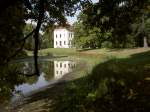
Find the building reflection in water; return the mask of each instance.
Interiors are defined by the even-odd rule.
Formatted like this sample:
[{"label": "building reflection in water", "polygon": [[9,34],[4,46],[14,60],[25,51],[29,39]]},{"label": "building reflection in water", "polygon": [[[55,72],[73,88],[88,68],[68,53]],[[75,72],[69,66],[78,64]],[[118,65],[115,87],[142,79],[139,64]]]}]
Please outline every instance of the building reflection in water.
[{"label": "building reflection in water", "polygon": [[76,67],[76,63],[72,61],[54,61],[54,78],[57,79],[61,78],[66,74],[70,72]]},{"label": "building reflection in water", "polygon": [[[54,82],[52,81],[56,81],[61,78],[66,74],[72,72],[72,71],[76,66],[76,62],[70,61],[52,61],[48,62],[41,62],[39,66],[41,76],[40,74],[39,78],[38,76],[34,76],[26,78],[25,82],[22,84],[15,86],[14,96],[13,99],[15,100],[17,95],[22,96],[26,95],[31,92],[47,86],[52,83]],[[27,61],[24,65],[23,70],[22,72],[26,74],[30,73],[29,74],[34,72],[34,67],[33,63],[27,63]]]}]

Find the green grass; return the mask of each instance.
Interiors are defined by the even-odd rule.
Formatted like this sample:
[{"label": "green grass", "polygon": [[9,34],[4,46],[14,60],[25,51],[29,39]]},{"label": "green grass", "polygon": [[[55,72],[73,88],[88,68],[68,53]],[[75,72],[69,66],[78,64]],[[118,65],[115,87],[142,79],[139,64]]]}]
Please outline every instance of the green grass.
[{"label": "green grass", "polygon": [[[66,82],[65,84],[61,84],[53,87],[53,93],[51,88],[49,91],[43,91],[43,96],[50,94],[50,105],[49,107],[52,112],[148,112],[150,109],[150,100],[149,98],[150,94],[149,89],[150,91],[150,49],[139,48],[133,49],[103,49],[87,50],[65,49],[55,49],[51,48],[49,49],[40,50],[39,53],[42,57],[43,56],[51,55],[51,53],[56,56],[58,55],[61,56],[66,55],[70,59],[75,59],[80,62],[83,62],[78,69],[71,74],[75,77],[73,81]],[[29,55],[32,55],[32,52],[28,52]]]},{"label": "green grass", "polygon": [[[52,55],[50,54],[55,55],[74,55],[76,53],[76,49],[70,48],[49,48],[47,49],[39,50],[39,56],[43,56]],[[27,54],[30,56],[34,55],[33,54],[33,52],[29,51],[27,51]]]},{"label": "green grass", "polygon": [[[150,90],[150,53],[149,49],[137,48],[139,49],[100,49],[80,52],[81,55],[85,54],[85,61],[90,62],[87,64],[92,64],[95,59],[95,63],[91,72],[86,76],[76,80],[68,83],[63,95],[61,95],[55,103],[54,107],[54,111],[59,112],[101,112],[135,112],[133,111],[140,112],[145,112],[150,109],[150,100],[149,98],[150,94],[149,90]],[[103,58],[99,59],[102,54],[105,56],[100,58]],[[105,61],[101,60],[105,59]],[[100,61],[96,63],[99,60]]]},{"label": "green grass", "polygon": [[[73,48],[47,48],[49,49],[45,49],[39,50],[39,55],[44,56],[49,55],[47,54],[62,55],[72,55],[83,54],[90,55],[88,54],[93,55],[111,55],[119,57],[125,57],[133,54],[138,53],[144,52],[150,50],[150,48],[143,48],[127,49],[105,49],[107,48],[99,49],[83,50],[81,50]],[[31,51],[27,51],[28,56],[29,55],[33,55],[33,52]]]}]

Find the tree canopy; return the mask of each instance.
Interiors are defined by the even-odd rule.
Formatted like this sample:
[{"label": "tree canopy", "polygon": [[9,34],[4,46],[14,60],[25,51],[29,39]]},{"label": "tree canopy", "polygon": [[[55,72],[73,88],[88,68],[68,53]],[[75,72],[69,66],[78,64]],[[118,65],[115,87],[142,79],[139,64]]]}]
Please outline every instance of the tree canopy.
[{"label": "tree canopy", "polygon": [[8,61],[8,59],[21,47],[23,43],[22,44],[23,38],[23,29],[25,25],[25,20],[24,22],[25,14],[23,6],[22,8],[22,3],[20,2],[18,2],[14,5],[9,7],[4,11],[1,13],[0,14],[0,44],[1,42],[0,47],[0,60],[1,64],[2,64]]},{"label": "tree canopy", "polygon": [[[65,25],[66,21],[66,16],[72,16],[79,7],[80,2],[84,2],[83,1],[77,0],[64,0],[66,1],[58,0],[26,0],[18,1],[20,0],[15,0],[12,2],[11,0],[7,0],[7,3],[5,0],[1,0],[0,2],[0,6],[3,5],[0,12],[1,18],[1,24],[0,22],[1,28],[1,46],[1,50],[0,57],[1,57],[0,61],[4,63],[11,59],[9,58],[15,57],[17,53],[21,51],[24,47],[25,41],[27,38],[32,37],[34,38],[34,56],[36,71],[37,74],[39,74],[37,64],[38,51],[39,43],[39,31],[41,30],[41,26],[43,26],[56,23],[61,25]],[[24,37],[23,32],[23,28],[25,24],[25,20],[29,20],[29,19],[34,21],[37,23],[35,28],[29,34]],[[6,49],[7,53],[5,53],[1,51],[5,51]],[[9,18],[12,17],[12,19]],[[10,35],[8,33],[9,31]]]},{"label": "tree canopy", "polygon": [[[111,31],[112,34],[111,41],[113,43],[113,47],[127,47],[132,46],[130,47],[143,46],[138,43],[144,42],[144,39],[146,36],[146,40],[145,42],[147,42],[147,38],[146,27],[144,27],[146,23],[145,22],[148,17],[149,19],[149,7],[150,1],[148,0],[143,1],[139,0],[132,0],[134,1],[126,0],[102,0],[97,3],[95,3],[89,2],[88,4],[84,5],[83,6],[82,14],[83,12],[84,17],[81,18],[80,21],[82,20],[82,24],[90,29],[93,27],[101,28],[99,29],[103,32]],[[133,24],[137,24],[135,23],[141,24],[135,29],[142,29],[137,31],[141,31],[140,33],[138,32],[134,32],[135,30],[133,26]],[[138,42],[135,41],[139,40],[138,41]]]}]

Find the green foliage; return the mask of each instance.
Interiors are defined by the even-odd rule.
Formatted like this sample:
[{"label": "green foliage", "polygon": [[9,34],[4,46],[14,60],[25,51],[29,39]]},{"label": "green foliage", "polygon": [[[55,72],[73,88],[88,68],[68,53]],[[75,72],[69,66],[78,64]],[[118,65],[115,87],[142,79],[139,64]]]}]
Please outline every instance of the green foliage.
[{"label": "green foliage", "polygon": [[[64,16],[73,16],[73,15],[76,11],[76,9],[78,9],[80,2],[80,0],[67,0],[63,1],[61,0],[53,1],[49,0],[45,0],[43,1],[44,5],[44,12],[47,12],[44,14],[44,18],[43,22],[47,23],[47,25],[53,25],[55,23],[61,24],[61,25],[65,24],[66,20],[66,17]],[[28,17],[36,21],[37,21],[38,17],[38,14],[40,10],[40,4],[41,6],[40,2],[42,1],[38,0],[31,0],[30,3],[32,8],[27,8],[32,11],[28,13],[29,16]]]},{"label": "green foliage", "polygon": [[[33,50],[34,48],[34,40],[32,36],[32,35],[27,39],[26,40],[24,47],[25,49],[29,50]],[[26,24],[25,29],[24,27],[24,32],[23,32],[26,37],[30,32],[32,32],[34,30],[34,26],[30,24]]]},{"label": "green foliage", "polygon": [[112,48],[113,47],[111,42],[110,41],[106,41],[102,43],[101,47],[104,48]]},{"label": "green foliage", "polygon": [[[111,31],[103,32],[102,31],[100,28],[96,27],[90,28],[85,26],[82,21],[86,18],[86,15],[85,15],[81,13],[79,17],[78,18],[78,23],[77,21],[74,25],[75,31],[75,36],[74,40],[76,47],[83,48],[100,48],[102,47],[102,43],[106,41],[107,41],[111,40],[109,39],[111,36]],[[105,47],[107,47],[106,45]],[[108,47],[110,47],[109,45]]]},{"label": "green foliage", "polygon": [[47,28],[44,34],[43,35],[43,43],[42,41],[43,45],[42,43],[42,48],[53,48],[53,34],[54,26],[51,26],[47,27]]},{"label": "green foliage", "polygon": [[[51,41],[48,40],[50,36],[49,32],[46,31],[43,36],[40,32],[39,35],[39,49],[42,49],[50,47],[47,45],[51,45]],[[32,34],[28,39],[27,37],[24,47],[26,50],[34,50],[34,39]],[[26,37],[29,33],[30,33],[35,29],[35,25],[30,24],[26,24],[25,29],[24,27],[24,32],[23,32]]]},{"label": "green foliage", "polygon": [[9,7],[0,14],[0,44],[1,42],[0,47],[0,62],[2,63],[4,62],[10,57],[18,50],[16,49],[19,49],[22,44],[23,34],[23,29],[25,24],[24,21],[24,16],[25,14],[24,9],[22,3],[18,2],[13,6],[11,6]]},{"label": "green foliage", "polygon": [[0,70],[1,68],[0,75],[0,103],[4,103],[8,101],[9,101],[10,97],[11,99],[12,93],[13,92],[15,88],[15,84],[16,85],[20,84],[24,82],[24,77],[25,79],[24,75],[20,74],[20,72],[22,65],[20,64],[21,65],[13,64],[8,64],[10,65],[5,65],[1,66],[0,64]]},{"label": "green foliage", "polygon": [[[120,48],[131,47],[135,47],[144,46],[142,45],[144,41],[143,42],[144,37],[147,37],[146,28],[142,19],[143,15],[149,16],[149,5],[150,1],[148,0],[146,0],[143,2],[139,0],[135,0],[131,2],[130,0],[116,0],[112,1],[110,0],[106,0],[104,1],[100,1],[97,3],[90,3],[83,6],[84,9],[82,13],[83,13],[84,17],[83,16],[81,17],[82,23],[83,25],[84,23],[84,27],[91,27],[88,29],[92,29],[93,27],[97,27],[101,29],[101,33],[107,32],[111,31],[112,35],[109,41],[112,43],[113,47]],[[137,27],[132,27],[133,24],[141,24],[139,25],[138,26],[138,30],[139,34],[137,37],[137,33],[133,33],[136,29],[137,31]],[[138,19],[138,23],[137,21]]]}]

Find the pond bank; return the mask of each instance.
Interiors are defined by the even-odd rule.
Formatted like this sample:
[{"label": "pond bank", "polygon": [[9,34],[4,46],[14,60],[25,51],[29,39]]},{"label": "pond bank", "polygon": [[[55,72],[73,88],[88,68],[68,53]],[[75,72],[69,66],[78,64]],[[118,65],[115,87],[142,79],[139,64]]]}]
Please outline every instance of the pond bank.
[{"label": "pond bank", "polygon": [[[59,60],[75,60],[77,63],[77,68],[71,72],[65,75],[60,79],[49,85],[45,87],[33,92],[29,95],[21,99],[16,102],[15,101],[7,111],[8,112],[34,112],[34,111],[36,112],[42,110],[40,111],[44,111],[49,108],[45,108],[45,106],[51,104],[50,102],[57,96],[59,95],[57,94],[63,93],[64,89],[63,89],[65,86],[67,82],[71,81],[80,77],[83,72],[87,72],[86,70],[87,66],[86,62],[82,60],[82,61],[79,59],[77,59],[70,57],[65,58],[67,57],[60,59],[56,59]],[[79,73],[80,71],[80,75]]]},{"label": "pond bank", "polygon": [[[63,99],[69,98],[64,102],[65,101],[61,101],[61,103],[59,103],[59,107],[57,104],[57,108],[64,108],[64,106],[68,107],[69,109],[69,103],[77,98],[80,99],[81,105],[84,108],[80,107],[74,109],[76,109],[80,108],[83,109],[89,107],[89,110],[93,111],[94,109],[96,112],[96,107],[94,107],[95,103],[94,101],[99,101],[98,99],[102,96],[100,96],[96,93],[98,93],[103,95],[107,93],[107,88],[106,86],[108,82],[109,84],[109,80],[113,82],[113,80],[115,85],[116,83],[116,87],[124,85],[124,83],[128,82],[128,83],[135,77],[131,77],[132,75],[137,76],[135,75],[139,73],[142,75],[141,71],[136,71],[134,75],[133,71],[134,71],[136,67],[141,68],[141,70],[145,70],[145,66],[148,67],[149,55],[149,49],[131,49],[127,50],[110,50],[106,52],[93,51],[87,52],[89,51],[79,53],[79,54],[69,56],[75,58],[81,63],[81,59],[84,63],[80,64],[80,67],[75,71],[70,74],[75,74],[73,75],[69,75],[69,74],[62,78],[59,83],[54,84],[54,85],[47,88],[26,98],[22,103],[14,107],[11,111],[12,112],[48,112],[52,109],[56,99],[59,98],[65,100]],[[88,81],[85,81],[78,79],[81,78],[81,74],[85,74],[85,79],[90,78],[86,76],[88,74],[92,75],[90,82],[91,84],[90,86]],[[71,91],[74,90],[73,96],[69,93],[68,95],[68,88],[66,93],[66,89],[65,88],[71,85]],[[133,88],[129,88],[129,92],[131,92],[131,97]],[[72,79],[73,80],[77,79],[77,83],[72,82]],[[80,96],[84,90],[85,94],[82,96]],[[143,69],[141,66],[142,62],[144,64]],[[126,74],[130,74],[129,78],[128,76],[127,78]],[[73,106],[80,105],[75,103],[74,104]],[[119,80],[115,79],[116,75]],[[93,80],[95,85],[92,85],[93,84],[92,80]],[[75,77],[69,77],[71,76],[77,76]],[[98,105],[101,102],[97,102]],[[133,82],[136,83],[135,79]],[[85,72],[84,70],[89,70]],[[111,100],[109,99],[105,98],[107,99],[105,100]],[[69,110],[65,112],[70,112]],[[84,112],[82,111],[77,111],[80,112]],[[101,93],[99,92],[104,91]],[[68,103],[66,103],[67,100]],[[97,52],[99,53],[94,53]],[[101,74],[100,76],[98,75]],[[93,88],[92,90],[90,89]],[[68,99],[70,98],[71,100]],[[87,100],[86,102],[84,101]],[[60,111],[55,111],[58,112]]]}]

